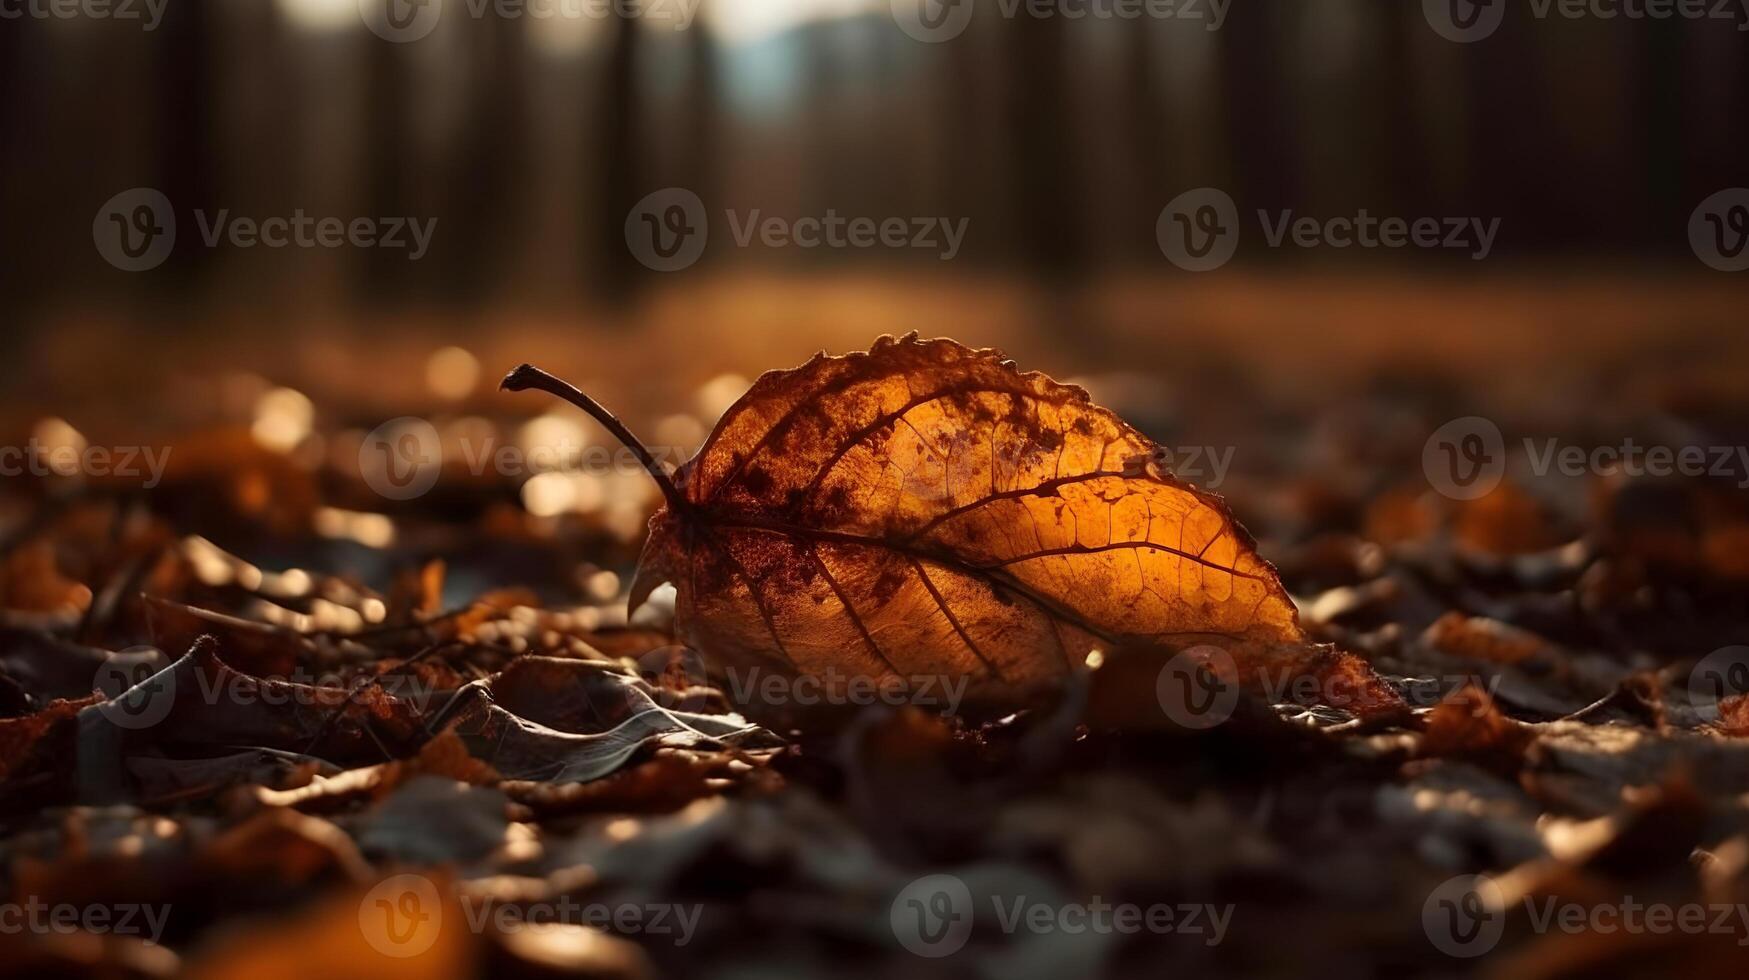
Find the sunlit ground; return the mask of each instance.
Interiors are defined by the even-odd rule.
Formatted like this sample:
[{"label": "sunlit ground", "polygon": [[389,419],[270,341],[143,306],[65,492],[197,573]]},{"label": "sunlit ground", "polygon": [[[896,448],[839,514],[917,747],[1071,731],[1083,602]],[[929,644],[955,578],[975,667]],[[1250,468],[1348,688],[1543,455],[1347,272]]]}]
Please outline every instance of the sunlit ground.
[{"label": "sunlit ground", "polygon": [[[881,333],[918,332],[1003,348],[1027,367],[1063,377],[1119,371],[1156,377],[1163,384],[1200,382],[1199,372],[1216,364],[1267,387],[1275,401],[1316,405],[1392,372],[1446,377],[1483,407],[1497,399],[1540,400],[1607,387],[1625,401],[1655,396],[1676,384],[1686,394],[1741,399],[1748,341],[1739,326],[1749,287],[1726,276],[1366,277],[1232,274],[1161,284],[1144,280],[1117,281],[1070,296],[975,276],[900,279],[888,276],[701,276],[657,289],[625,311],[364,316],[343,314],[288,321],[271,309],[233,309],[204,319],[136,322],[114,314],[58,316],[14,362],[36,368],[7,387],[9,416],[46,403],[129,429],[227,410],[226,384],[247,373],[298,390],[319,405],[345,404],[365,413],[461,403],[489,397],[503,371],[527,359],[574,379],[645,427],[674,412],[692,411],[691,394],[713,378],[795,365],[817,351],[860,350]],[[157,392],[151,411],[138,411],[141,390]]]}]

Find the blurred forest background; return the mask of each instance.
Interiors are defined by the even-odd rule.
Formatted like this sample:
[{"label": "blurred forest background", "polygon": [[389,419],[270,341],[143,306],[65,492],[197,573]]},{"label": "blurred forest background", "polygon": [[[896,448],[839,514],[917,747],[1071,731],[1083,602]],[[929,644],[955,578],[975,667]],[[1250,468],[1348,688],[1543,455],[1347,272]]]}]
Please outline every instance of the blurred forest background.
[{"label": "blurred forest background", "polygon": [[[638,18],[475,17],[457,0],[423,41],[390,44],[366,30],[356,0],[169,0],[159,27],[88,19],[0,21],[0,287],[0,376],[13,408],[82,397],[133,406],[138,386],[249,369],[290,385],[398,406],[424,396],[431,351],[459,345],[479,361],[483,380],[525,358],[609,384],[605,396],[662,402],[727,370],[744,376],[909,329],[995,345],[1058,375],[1125,369],[1167,379],[1224,370],[1315,399],[1408,367],[1454,375],[1459,384],[1543,392],[1566,376],[1583,398],[1647,380],[1741,391],[1746,278],[1706,269],[1688,249],[1688,216],[1713,191],[1749,184],[1749,36],[1728,20],[1537,19],[1515,6],[1496,35],[1468,45],[1442,39],[1409,0],[1235,0],[1217,31],[1207,19],[1003,17],[998,3],[980,2],[966,31],[947,43],[921,43],[898,28],[888,0],[703,0],[690,28]],[[1478,263],[1459,250],[1264,249],[1254,213],[1290,208],[1298,215],[1500,218],[1494,254]],[[844,216],[969,218],[965,246],[951,263],[924,249],[734,248],[723,209],[793,218],[833,210]],[[420,262],[389,249],[204,248],[191,213],[438,218],[432,249]],[[1185,274],[1165,262],[1153,232],[1161,208],[1179,192],[1207,184],[1232,194],[1248,229],[1235,262],[1213,274]],[[182,226],[170,261],[144,274],[112,269],[92,246],[92,215],[116,192],[145,185],[169,195]],[[625,214],[645,194],[674,185],[697,192],[713,217],[704,259],[675,274],[646,270],[624,245]]]}]

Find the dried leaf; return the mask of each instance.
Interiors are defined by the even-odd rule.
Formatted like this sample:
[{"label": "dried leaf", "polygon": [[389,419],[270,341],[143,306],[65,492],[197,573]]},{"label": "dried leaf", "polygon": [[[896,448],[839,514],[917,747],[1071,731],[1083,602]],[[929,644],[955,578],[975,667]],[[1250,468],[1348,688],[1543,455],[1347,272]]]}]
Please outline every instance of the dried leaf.
[{"label": "dried leaf", "polygon": [[322,760],[264,747],[257,747],[248,750],[209,758],[180,759],[142,755],[126,758],[124,765],[141,799],[159,804],[188,799],[211,798],[230,785],[245,784],[269,786],[303,783],[316,776],[338,774],[338,768]]},{"label": "dried leaf", "polygon": [[14,681],[32,696],[40,700],[75,699],[88,696],[93,688],[93,679],[108,657],[106,651],[72,642],[42,630],[0,629],[0,674]]},{"label": "dried leaf", "polygon": [[616,771],[640,753],[660,747],[719,748],[729,745],[757,748],[777,747],[782,742],[764,729],[748,724],[736,714],[710,715],[668,710],[656,704],[636,680],[592,662],[527,656],[493,678],[468,685],[459,692],[449,725],[471,754],[508,780],[539,780],[555,783],[591,781]]},{"label": "dried leaf", "polygon": [[126,773],[128,758],[171,748],[184,755],[233,754],[238,747],[261,748],[307,756],[341,765],[400,757],[425,741],[424,706],[367,683],[353,686],[310,685],[259,677],[233,669],[218,653],[217,642],[205,635],[180,659],[108,701],[87,705],[78,712],[77,780],[80,794],[86,801],[130,798],[139,788]]},{"label": "dried leaf", "polygon": [[1744,694],[1722,700],[1718,705],[1719,719],[1714,727],[1719,731],[1728,735],[1740,737],[1749,736],[1749,694]]},{"label": "dried leaf", "polygon": [[[61,699],[52,702],[40,711],[23,717],[0,719],[0,781],[4,781],[20,771],[27,771],[35,764],[39,764],[49,755],[39,745],[58,730],[64,734],[69,725],[83,709],[99,700],[96,694],[82,699]],[[57,744],[56,749],[66,748]]]},{"label": "dried leaf", "polygon": [[224,649],[226,662],[238,670],[260,677],[286,677],[293,673],[298,664],[312,660],[314,646],[310,640],[290,628],[257,622],[157,597],[145,596],[142,600],[155,647],[167,651],[190,649],[203,634],[213,636]]},{"label": "dried leaf", "polygon": [[771,754],[765,750],[724,752],[711,752],[674,748],[659,748],[645,761],[591,781],[559,784],[539,781],[506,781],[499,786],[512,800],[525,805],[544,819],[567,813],[601,812],[622,813],[672,813],[699,799],[712,797],[749,779],[766,786],[781,785],[781,779],[766,767],[754,765]]},{"label": "dried leaf", "polygon": [[1511,760],[1515,765],[1536,741],[1535,731],[1501,713],[1491,696],[1480,686],[1469,684],[1445,698],[1429,715],[1421,752],[1427,756],[1449,756],[1475,758],[1488,761]]},{"label": "dried leaf", "polygon": [[[726,413],[700,452],[667,484],[668,506],[655,517],[632,593],[633,608],[662,580],[677,587],[676,632],[717,663],[875,678],[966,677],[970,702],[1012,706],[1078,668],[1092,650],[1124,643],[1181,646],[1212,642],[1239,651],[1304,644],[1293,603],[1223,501],[1159,470],[1157,446],[1076,388],[1016,368],[997,352],[913,337],[880,339],[868,353],[816,358],[797,369],[766,374]],[[507,388],[542,387],[612,420],[584,395],[530,367],[509,375]]]}]

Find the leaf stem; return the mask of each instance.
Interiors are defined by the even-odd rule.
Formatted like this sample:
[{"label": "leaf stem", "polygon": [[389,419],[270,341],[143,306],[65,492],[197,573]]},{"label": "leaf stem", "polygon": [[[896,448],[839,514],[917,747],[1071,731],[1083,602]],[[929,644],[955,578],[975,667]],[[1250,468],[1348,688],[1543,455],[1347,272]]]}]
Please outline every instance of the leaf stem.
[{"label": "leaf stem", "polygon": [[690,512],[691,506],[649,450],[618,417],[574,386],[533,365],[524,363],[508,373],[501,383],[500,390],[515,391],[534,389],[545,391],[580,408],[601,424],[619,441],[636,456],[655,481],[666,499],[671,510],[678,515]]}]

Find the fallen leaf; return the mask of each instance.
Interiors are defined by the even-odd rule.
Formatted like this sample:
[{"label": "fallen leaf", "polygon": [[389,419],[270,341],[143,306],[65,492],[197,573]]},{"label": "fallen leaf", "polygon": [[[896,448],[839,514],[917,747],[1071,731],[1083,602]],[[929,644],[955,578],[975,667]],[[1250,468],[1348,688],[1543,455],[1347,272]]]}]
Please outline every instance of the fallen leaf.
[{"label": "fallen leaf", "polygon": [[210,797],[227,787],[239,784],[277,785],[301,783],[317,775],[332,775],[340,770],[325,761],[288,752],[259,747],[244,751],[208,758],[180,759],[141,755],[126,759],[124,764],[141,799],[158,803]]},{"label": "fallen leaf", "polygon": [[733,714],[713,715],[668,710],[655,703],[636,680],[592,662],[531,656],[519,659],[504,672],[460,689],[446,724],[476,758],[507,780],[538,780],[551,783],[588,782],[616,771],[642,752],[664,747],[717,749],[722,747],[775,748],[783,743],[773,735]]},{"label": "fallen leaf", "polygon": [[54,544],[45,536],[13,549],[0,560],[0,608],[42,613],[82,613],[91,601],[92,593],[88,586],[64,576],[58,566]]},{"label": "fallen leaf", "polygon": [[414,757],[332,773],[318,773],[302,785],[280,790],[258,787],[255,794],[259,801],[270,806],[293,807],[309,812],[342,809],[362,799],[381,799],[406,782],[423,775],[436,775],[457,782],[483,786],[497,784],[501,778],[489,766],[472,757],[467,747],[453,730],[446,730],[425,743]]},{"label": "fallen leaf", "polygon": [[1749,735],[1749,693],[1728,698],[1719,702],[1718,708],[1720,717],[1714,727],[1719,731],[1728,735],[1741,737]]},{"label": "fallen leaf", "polygon": [[509,374],[505,389],[546,389],[589,411],[644,460],[668,501],[654,519],[630,597],[634,610],[661,581],[675,584],[678,636],[720,665],[891,680],[967,678],[969,702],[1010,707],[1059,682],[1094,650],[1121,644],[1224,645],[1236,653],[1305,644],[1293,603],[1223,501],[1161,470],[1157,445],[1074,387],[1018,370],[998,352],[913,336],[880,339],[868,353],[817,357],[797,369],[767,373],[725,414],[701,450],[670,479],[616,418],[572,387],[528,365]]},{"label": "fallen leaf", "polygon": [[698,799],[714,796],[749,780],[770,787],[781,785],[781,778],[756,762],[771,754],[768,750],[713,752],[674,748],[659,748],[642,764],[631,765],[593,781],[557,784],[539,781],[506,781],[499,786],[509,797],[544,818],[561,814],[587,812],[638,813],[671,813]]},{"label": "fallen leaf", "polygon": [[495,788],[473,785],[433,775],[418,775],[402,783],[370,810],[349,822],[360,849],[374,860],[400,865],[462,863],[484,860],[509,843],[510,802],[504,793]]},{"label": "fallen leaf", "polygon": [[376,684],[311,685],[254,676],[234,669],[218,654],[218,643],[204,635],[178,660],[111,699],[83,705],[77,715],[76,775],[80,796],[86,800],[129,799],[140,789],[126,771],[128,758],[174,749],[181,756],[233,755],[239,747],[287,752],[341,765],[402,757],[427,740],[423,705],[388,693]]},{"label": "fallen leaf", "polygon": [[[16,718],[0,719],[0,782],[18,773],[42,764],[49,753],[40,745],[58,731],[64,734],[81,710],[97,702],[97,694],[81,699],[58,699],[34,714]],[[54,750],[63,751],[67,746],[57,743]]]},{"label": "fallen leaf", "polygon": [[1510,760],[1514,766],[1537,740],[1534,730],[1503,715],[1490,695],[1480,686],[1468,684],[1446,698],[1429,715],[1421,753],[1427,756],[1454,756],[1490,761]]},{"label": "fallen leaf", "polygon": [[289,628],[251,621],[157,597],[145,596],[142,600],[155,647],[165,651],[190,649],[203,634],[213,636],[225,651],[226,662],[238,670],[260,677],[285,677],[291,675],[298,664],[312,659],[314,646],[309,639]]},{"label": "fallen leaf", "polygon": [[37,698],[46,700],[83,698],[91,693],[94,678],[108,657],[107,651],[72,642],[42,630],[0,629],[0,672]]}]

